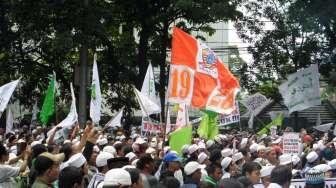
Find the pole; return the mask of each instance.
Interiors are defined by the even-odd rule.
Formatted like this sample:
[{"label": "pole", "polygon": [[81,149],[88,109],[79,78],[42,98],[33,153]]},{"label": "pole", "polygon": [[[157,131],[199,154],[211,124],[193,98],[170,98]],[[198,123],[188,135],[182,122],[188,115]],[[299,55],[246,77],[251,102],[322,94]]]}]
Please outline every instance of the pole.
[{"label": "pole", "polygon": [[[83,43],[80,48],[80,75],[80,79],[79,83],[80,87],[79,98],[79,109],[78,118],[80,126],[80,127],[84,128],[85,124],[86,124],[87,114],[87,85],[88,75],[87,77],[88,69],[88,48],[86,44],[87,40],[83,40]],[[87,11],[88,7],[88,0],[84,0],[85,11]],[[84,35],[86,34],[85,30],[84,32],[83,31]]]},{"label": "pole", "polygon": [[165,112],[161,112],[161,113],[165,113],[166,120],[165,121],[163,125],[163,138],[161,151],[162,149],[162,152],[165,145],[164,143],[165,143],[166,136],[167,132],[166,134],[167,120],[168,116],[167,118],[168,113],[169,103],[168,101],[167,103],[164,109],[165,109]]}]

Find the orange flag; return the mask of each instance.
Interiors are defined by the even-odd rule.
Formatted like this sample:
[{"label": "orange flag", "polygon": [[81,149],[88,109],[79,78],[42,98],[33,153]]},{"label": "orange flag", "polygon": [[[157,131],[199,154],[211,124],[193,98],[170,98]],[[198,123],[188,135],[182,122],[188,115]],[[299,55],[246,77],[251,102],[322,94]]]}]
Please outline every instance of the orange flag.
[{"label": "orange flag", "polygon": [[175,27],[173,30],[171,64],[168,91],[168,101],[174,103],[179,103],[183,102],[195,108],[210,110],[219,113],[227,114],[232,112],[235,108],[235,99],[236,95],[239,90],[239,83],[226,66],[212,50],[204,44],[200,42],[190,35]]}]

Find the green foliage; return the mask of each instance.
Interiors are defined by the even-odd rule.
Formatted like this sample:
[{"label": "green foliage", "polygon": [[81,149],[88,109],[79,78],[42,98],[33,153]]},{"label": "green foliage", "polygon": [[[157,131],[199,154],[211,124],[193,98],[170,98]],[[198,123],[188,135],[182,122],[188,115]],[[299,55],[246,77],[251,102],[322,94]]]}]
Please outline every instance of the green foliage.
[{"label": "green foliage", "polygon": [[[242,83],[249,91],[255,91],[267,82],[271,82],[276,83],[280,80],[284,80],[289,74],[297,71],[298,69],[306,67],[313,63],[319,63],[320,72],[324,77],[328,78],[329,72],[335,65],[335,53],[333,52],[335,48],[335,9],[335,1],[319,1],[315,0],[311,1],[297,0],[258,0],[256,1],[245,1],[240,5],[247,10],[245,15],[235,25],[241,38],[251,43],[249,51],[253,56],[253,63],[246,65],[244,72],[249,73],[246,79],[254,81],[252,85],[249,83]],[[273,89],[269,95],[273,95]]]}]

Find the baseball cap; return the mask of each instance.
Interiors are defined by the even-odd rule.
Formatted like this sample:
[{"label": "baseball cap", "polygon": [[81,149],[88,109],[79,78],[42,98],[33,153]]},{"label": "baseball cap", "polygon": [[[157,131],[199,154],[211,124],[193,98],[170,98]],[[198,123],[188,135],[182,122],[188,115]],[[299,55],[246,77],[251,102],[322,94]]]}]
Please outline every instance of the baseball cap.
[{"label": "baseball cap", "polygon": [[163,161],[166,162],[180,162],[181,160],[176,153],[170,152],[169,152],[164,156]]},{"label": "baseball cap", "polygon": [[100,152],[97,157],[96,159],[96,163],[97,167],[102,167],[107,165],[107,164],[108,159],[110,159],[114,157],[111,153],[105,152]]},{"label": "baseball cap", "polygon": [[104,186],[128,186],[132,184],[131,179],[130,173],[125,170],[120,168],[110,169],[105,175],[104,180]]},{"label": "baseball cap", "polygon": [[192,161],[190,162],[189,162],[185,165],[184,170],[184,171],[186,175],[190,175],[192,174],[199,169],[201,169],[201,166],[198,162]]}]

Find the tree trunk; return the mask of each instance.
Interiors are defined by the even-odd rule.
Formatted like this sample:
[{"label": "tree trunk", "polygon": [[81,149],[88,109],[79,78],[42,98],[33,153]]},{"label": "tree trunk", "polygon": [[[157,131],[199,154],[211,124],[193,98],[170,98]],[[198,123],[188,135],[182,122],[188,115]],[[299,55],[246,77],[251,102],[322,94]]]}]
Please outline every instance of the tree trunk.
[{"label": "tree trunk", "polygon": [[140,37],[138,48],[137,60],[137,64],[139,67],[139,73],[138,78],[136,82],[136,86],[140,89],[142,85],[145,75],[148,64],[147,61],[147,54],[149,47],[149,38],[150,34],[148,28],[145,24],[142,24],[142,28],[139,35]]},{"label": "tree trunk", "polygon": [[168,34],[169,25],[168,20],[165,20],[162,31],[161,46],[160,53],[161,51],[160,60],[160,75],[159,86],[159,90],[161,105],[161,117],[165,122],[165,99],[166,89],[165,87],[167,82],[167,78],[168,72],[167,74],[166,56],[167,50]]}]

